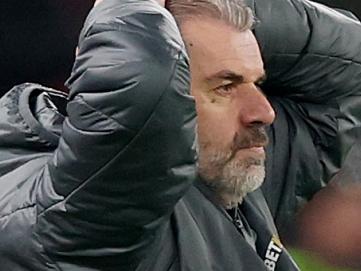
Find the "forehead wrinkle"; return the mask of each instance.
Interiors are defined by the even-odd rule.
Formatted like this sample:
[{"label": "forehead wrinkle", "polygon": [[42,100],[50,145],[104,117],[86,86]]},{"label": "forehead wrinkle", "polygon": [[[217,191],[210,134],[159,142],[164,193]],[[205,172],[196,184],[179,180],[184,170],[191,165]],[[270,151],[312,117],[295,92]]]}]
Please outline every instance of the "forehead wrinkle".
[{"label": "forehead wrinkle", "polygon": [[220,21],[209,20],[201,21],[197,19],[191,19],[181,23],[181,30],[183,38],[186,44],[190,59],[191,68],[193,73],[193,78],[197,78],[205,83],[210,83],[207,79],[211,77],[218,72],[225,70],[231,71],[235,74],[242,76],[243,80],[239,80],[241,77],[220,76],[216,77],[211,83],[222,80],[234,79],[239,82],[252,82],[256,82],[264,73],[263,64],[256,39],[250,31],[241,32],[241,33],[229,26],[224,24]]}]

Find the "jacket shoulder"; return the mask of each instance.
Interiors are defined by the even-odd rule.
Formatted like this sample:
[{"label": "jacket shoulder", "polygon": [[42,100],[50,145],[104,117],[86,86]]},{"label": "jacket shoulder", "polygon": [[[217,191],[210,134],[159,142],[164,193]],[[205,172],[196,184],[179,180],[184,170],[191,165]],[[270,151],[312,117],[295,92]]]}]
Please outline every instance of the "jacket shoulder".
[{"label": "jacket shoulder", "polygon": [[1,107],[0,112],[0,123],[4,132],[0,136],[0,148],[5,149],[15,147],[29,150],[32,149],[40,152],[49,149],[54,149],[57,145],[64,113],[67,101],[67,95],[54,89],[31,83],[25,83],[20,85],[15,86],[0,98],[0,103]]}]

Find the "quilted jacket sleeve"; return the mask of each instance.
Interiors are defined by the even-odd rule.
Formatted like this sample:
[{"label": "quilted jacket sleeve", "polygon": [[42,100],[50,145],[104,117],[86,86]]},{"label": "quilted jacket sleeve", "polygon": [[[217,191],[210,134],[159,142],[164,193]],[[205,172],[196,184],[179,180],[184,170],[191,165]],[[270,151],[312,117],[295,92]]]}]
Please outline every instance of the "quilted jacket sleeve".
[{"label": "quilted jacket sleeve", "polygon": [[[105,5],[100,4],[90,15],[80,38],[79,51],[69,83],[71,92],[67,110],[68,114],[58,148],[46,167],[39,195],[38,235],[45,250],[64,270],[71,270],[72,264],[88,266],[102,270],[133,270],[154,240],[160,227],[169,216],[174,206],[192,183],[195,171],[194,164],[194,101],[189,95],[189,77],[188,64],[182,41],[172,18],[152,1],[146,1],[141,6],[134,4],[125,5],[124,1],[104,1]],[[109,8],[108,3],[117,3]]]},{"label": "quilted jacket sleeve", "polygon": [[[254,31],[260,44],[268,77],[264,89],[277,113],[276,121],[270,129],[270,144],[268,150],[267,179],[263,189],[279,226],[293,218],[296,211],[301,204],[307,201],[333,177],[347,162],[348,166],[359,169],[360,162],[350,160],[350,155],[360,149],[361,142],[358,138],[361,127],[361,25],[353,16],[348,17],[340,12],[307,0],[253,0],[249,2],[260,22]],[[357,173],[350,177],[357,178]],[[350,181],[343,178],[342,182]]]}]

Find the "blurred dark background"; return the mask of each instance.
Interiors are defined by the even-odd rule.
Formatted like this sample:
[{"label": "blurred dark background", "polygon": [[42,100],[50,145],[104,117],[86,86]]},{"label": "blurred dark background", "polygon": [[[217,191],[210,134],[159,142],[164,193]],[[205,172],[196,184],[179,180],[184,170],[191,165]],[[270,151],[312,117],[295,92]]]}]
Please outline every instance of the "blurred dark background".
[{"label": "blurred dark background", "polygon": [[70,73],[75,51],[78,36],[84,20],[86,16],[93,4],[94,0],[0,0],[0,90],[2,93],[10,88],[14,85],[25,82],[36,82],[57,88],[64,89],[63,84]]},{"label": "blurred dark background", "polygon": [[[77,43],[77,38],[85,18],[95,0],[0,0],[0,95],[16,84],[32,81],[56,88],[65,90],[63,85],[70,73]],[[361,0],[319,0],[319,2],[326,3],[335,7],[339,7],[350,10],[361,19]]]}]

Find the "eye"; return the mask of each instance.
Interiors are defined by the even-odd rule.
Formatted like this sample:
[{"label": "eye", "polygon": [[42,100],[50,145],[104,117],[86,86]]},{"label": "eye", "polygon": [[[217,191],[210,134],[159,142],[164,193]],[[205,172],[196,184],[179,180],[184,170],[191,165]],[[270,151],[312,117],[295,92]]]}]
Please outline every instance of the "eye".
[{"label": "eye", "polygon": [[229,96],[231,94],[235,87],[235,84],[233,83],[228,83],[230,84],[225,84],[218,87],[213,90],[219,95],[224,96]]},{"label": "eye", "polygon": [[262,91],[262,89],[264,85],[266,80],[266,76],[263,77],[256,82],[255,81],[255,85],[257,89]]},{"label": "eye", "polygon": [[262,84],[260,83],[255,83],[255,87],[259,90],[262,91]]},{"label": "eye", "polygon": [[255,83],[255,85],[256,89],[262,93],[264,93],[263,88],[263,82],[261,83]]}]

